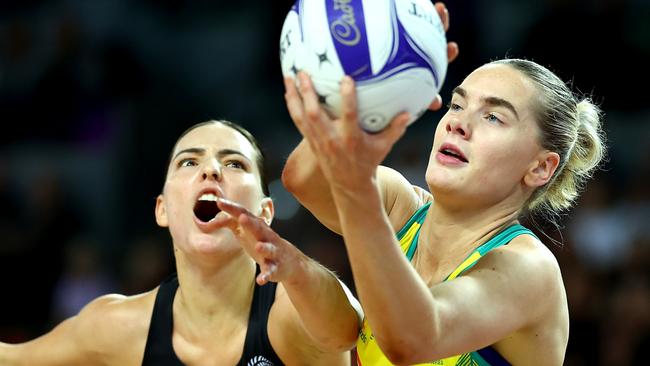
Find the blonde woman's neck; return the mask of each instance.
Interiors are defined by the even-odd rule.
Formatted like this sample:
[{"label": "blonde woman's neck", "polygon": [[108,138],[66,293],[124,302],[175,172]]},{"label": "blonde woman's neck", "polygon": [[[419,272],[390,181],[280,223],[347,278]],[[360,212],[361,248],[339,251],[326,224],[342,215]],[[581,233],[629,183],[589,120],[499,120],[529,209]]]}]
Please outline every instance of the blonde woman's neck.
[{"label": "blonde woman's neck", "polygon": [[487,241],[494,235],[504,228],[516,222],[519,214],[519,208],[505,203],[480,210],[473,209],[463,210],[450,210],[434,201],[431,206],[420,231],[417,251],[414,260],[417,269],[426,280],[427,274],[433,280],[452,270],[475,249]]}]

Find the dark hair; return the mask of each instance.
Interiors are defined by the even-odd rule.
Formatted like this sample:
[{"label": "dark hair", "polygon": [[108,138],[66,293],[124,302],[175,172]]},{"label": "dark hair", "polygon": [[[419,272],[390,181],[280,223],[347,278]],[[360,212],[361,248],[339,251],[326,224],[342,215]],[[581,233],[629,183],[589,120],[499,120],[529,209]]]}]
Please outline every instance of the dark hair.
[{"label": "dark hair", "polygon": [[[211,124],[221,124],[237,131],[250,142],[257,154],[255,160],[260,176],[261,187],[263,194],[267,197],[271,196],[269,190],[265,172],[265,158],[259,144],[250,132],[240,125],[236,123],[226,120],[209,120],[207,121],[201,122],[194,125],[185,130],[178,138],[176,144],[179,141],[190,132],[197,128]],[[171,162],[173,155],[173,150],[170,155],[169,162]]]}]

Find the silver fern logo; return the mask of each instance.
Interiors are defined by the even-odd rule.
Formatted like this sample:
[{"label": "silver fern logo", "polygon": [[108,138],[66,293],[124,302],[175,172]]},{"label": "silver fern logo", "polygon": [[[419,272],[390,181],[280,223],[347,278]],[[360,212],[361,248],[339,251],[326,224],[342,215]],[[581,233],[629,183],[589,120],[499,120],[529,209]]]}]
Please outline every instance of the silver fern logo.
[{"label": "silver fern logo", "polygon": [[268,360],[262,356],[256,356],[249,360],[249,361],[246,366],[274,366],[273,363]]}]

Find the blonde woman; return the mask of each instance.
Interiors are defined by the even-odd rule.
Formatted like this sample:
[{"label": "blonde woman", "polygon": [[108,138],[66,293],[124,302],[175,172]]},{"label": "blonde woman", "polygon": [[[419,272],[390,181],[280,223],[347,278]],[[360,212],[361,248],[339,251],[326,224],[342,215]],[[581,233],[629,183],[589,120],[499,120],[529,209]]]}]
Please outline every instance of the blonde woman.
[{"label": "blonde woman", "polygon": [[579,99],[553,72],[531,61],[516,59],[497,60],[479,67],[454,88],[448,110],[437,125],[426,173],[427,189],[413,186],[397,171],[379,165],[405,131],[408,115],[398,115],[387,130],[375,135],[365,133],[358,127],[354,82],[347,76],[342,81],[343,117],[332,121],[320,106],[309,77],[299,73],[299,92],[291,79],[285,80],[287,105],[292,119],[305,138],[287,160],[282,179],[286,186],[325,226],[343,235],[359,298],[366,315],[357,345],[359,366],[428,364],[447,365],[562,365],[569,335],[569,313],[560,269],[554,256],[534,234],[518,222],[522,216],[538,213],[550,217],[571,207],[586,179],[602,158],[604,151],[599,109],[587,99]]}]

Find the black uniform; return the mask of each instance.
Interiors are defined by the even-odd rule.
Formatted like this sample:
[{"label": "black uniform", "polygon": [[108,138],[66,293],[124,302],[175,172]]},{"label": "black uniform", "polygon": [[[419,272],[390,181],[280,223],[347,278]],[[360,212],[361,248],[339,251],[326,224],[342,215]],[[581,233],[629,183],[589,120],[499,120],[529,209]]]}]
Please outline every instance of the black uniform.
[{"label": "black uniform", "polygon": [[[177,275],[173,274],[160,285],[156,298],[144,353],[143,366],[182,366],[183,364],[178,358],[173,349],[172,341],[173,315],[172,311],[174,297],[178,287]],[[236,366],[279,366],[283,364],[273,349],[268,338],[267,327],[268,318],[271,306],[274,302],[277,283],[270,282],[262,286],[255,285],[248,326],[242,356]]]}]

